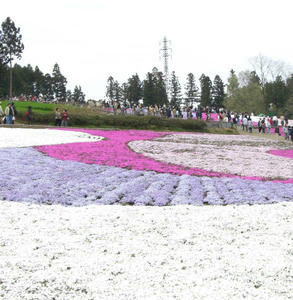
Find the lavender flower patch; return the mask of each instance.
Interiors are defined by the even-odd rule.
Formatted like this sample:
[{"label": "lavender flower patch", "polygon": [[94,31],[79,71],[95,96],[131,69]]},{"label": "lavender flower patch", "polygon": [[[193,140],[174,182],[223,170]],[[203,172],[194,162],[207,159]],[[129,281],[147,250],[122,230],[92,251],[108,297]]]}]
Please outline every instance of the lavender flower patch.
[{"label": "lavender flower patch", "polygon": [[130,170],[116,167],[84,164],[78,162],[57,160],[47,156],[31,148],[7,148],[0,150],[0,156],[3,162],[0,166],[0,200],[46,204],[55,204],[81,206],[92,204],[145,205],[152,205],[157,206],[186,204],[197,205],[258,204],[274,203],[284,201],[293,201],[293,184],[288,184],[231,178],[219,178],[199,177],[186,175],[182,176],[145,171]]}]

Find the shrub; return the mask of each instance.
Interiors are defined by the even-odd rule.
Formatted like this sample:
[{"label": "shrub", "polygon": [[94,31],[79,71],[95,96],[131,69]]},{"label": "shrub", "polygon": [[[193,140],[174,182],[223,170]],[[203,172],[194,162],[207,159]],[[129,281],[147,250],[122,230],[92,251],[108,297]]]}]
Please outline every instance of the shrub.
[{"label": "shrub", "polygon": [[[94,127],[107,127],[131,129],[142,129],[163,130],[186,131],[204,131],[207,127],[205,122],[201,120],[166,119],[153,116],[139,116],[119,115],[97,114],[89,114],[86,112],[69,112],[69,126],[85,127],[89,126]],[[55,120],[54,117],[54,112],[50,113],[45,113],[33,112],[33,124],[53,125]],[[25,122],[25,112],[18,112],[17,121]]]}]

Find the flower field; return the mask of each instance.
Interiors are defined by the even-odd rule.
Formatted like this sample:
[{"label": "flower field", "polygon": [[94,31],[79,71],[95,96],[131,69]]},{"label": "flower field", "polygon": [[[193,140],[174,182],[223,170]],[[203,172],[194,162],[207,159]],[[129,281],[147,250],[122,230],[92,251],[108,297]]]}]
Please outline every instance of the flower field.
[{"label": "flower field", "polygon": [[[0,150],[1,157],[7,162],[0,169],[3,179],[0,184],[2,192],[0,200],[23,201],[48,204],[59,204],[79,206],[93,204],[169,205],[188,204],[198,205],[211,204],[261,204],[293,200],[293,166],[291,145],[287,142],[251,137],[248,142],[246,136],[199,134],[170,134],[146,131],[113,131],[83,130],[83,132],[69,131],[56,131],[56,138],[62,133],[66,141],[66,135],[71,134],[90,141],[81,140],[77,143],[73,143],[36,146],[32,148],[4,148]],[[18,184],[17,191],[10,188]],[[46,140],[50,144],[50,133]],[[17,173],[14,172],[17,165]]]},{"label": "flower field", "polygon": [[0,223],[2,230],[0,237],[0,298],[11,299],[46,299],[50,298],[91,299],[214,299],[238,299],[243,297],[257,299],[286,299],[290,297],[292,254],[289,243],[292,238],[291,222],[293,214],[293,148],[290,142],[253,136],[155,132],[131,130],[112,131],[77,129],[63,130],[17,129],[0,128]]}]

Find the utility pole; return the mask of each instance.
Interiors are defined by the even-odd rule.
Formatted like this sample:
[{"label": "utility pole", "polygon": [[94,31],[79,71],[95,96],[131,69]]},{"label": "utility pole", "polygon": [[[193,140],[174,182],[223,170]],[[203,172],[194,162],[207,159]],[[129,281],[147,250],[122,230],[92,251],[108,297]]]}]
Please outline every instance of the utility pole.
[{"label": "utility pole", "polygon": [[170,91],[170,87],[169,74],[169,70],[168,61],[169,57],[171,57],[172,50],[170,47],[170,42],[165,36],[162,42],[161,41],[162,47],[160,50],[160,57],[163,59],[164,63],[164,73],[166,90],[168,98],[169,101],[170,99],[170,95],[169,97]]}]

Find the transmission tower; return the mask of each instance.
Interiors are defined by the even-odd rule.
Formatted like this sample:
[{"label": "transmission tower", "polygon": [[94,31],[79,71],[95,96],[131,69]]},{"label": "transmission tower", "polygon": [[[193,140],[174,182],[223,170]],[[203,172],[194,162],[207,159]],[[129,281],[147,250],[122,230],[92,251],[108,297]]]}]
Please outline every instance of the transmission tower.
[{"label": "transmission tower", "polygon": [[172,50],[170,46],[170,42],[171,43],[166,37],[164,37],[162,43],[161,41],[162,47],[160,50],[160,57],[163,59],[164,63],[164,73],[166,90],[168,98],[169,101],[170,88],[169,73],[168,59],[171,57]]}]

